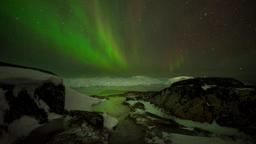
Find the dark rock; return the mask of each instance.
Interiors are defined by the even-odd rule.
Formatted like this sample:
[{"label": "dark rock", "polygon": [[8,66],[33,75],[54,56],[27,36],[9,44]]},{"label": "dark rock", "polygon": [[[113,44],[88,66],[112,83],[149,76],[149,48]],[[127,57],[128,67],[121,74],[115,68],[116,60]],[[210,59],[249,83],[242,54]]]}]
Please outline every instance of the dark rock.
[{"label": "dark rock", "polygon": [[8,127],[5,125],[0,125],[0,137],[4,134],[2,133],[7,133],[8,131]]},{"label": "dark rock", "polygon": [[47,116],[46,112],[42,109],[39,108],[35,102],[28,94],[26,90],[21,90],[18,94],[18,96],[16,97],[11,94],[10,91],[6,93],[6,100],[8,100],[9,108],[10,109],[6,111],[4,115],[4,122],[8,124],[12,122],[17,119],[21,118],[24,115],[26,115],[34,117],[41,123],[47,122]]},{"label": "dark rock", "polygon": [[89,112],[83,111],[69,111],[66,116],[58,119],[56,119],[51,121],[32,131],[29,136],[22,140],[18,140],[17,144],[32,144],[36,143],[41,144],[79,144],[102,144],[107,143],[109,135],[109,131],[108,131],[104,128],[103,127],[103,118],[100,113]]},{"label": "dark rock", "polygon": [[4,90],[12,90],[14,87],[14,85],[10,84],[0,83],[0,88],[2,88]]},{"label": "dark rock", "polygon": [[65,143],[74,144],[102,144],[107,143],[108,139],[109,133],[103,126],[104,122],[104,120],[101,114],[99,113],[94,112],[78,111],[70,111],[68,115],[66,116],[70,116],[69,120],[65,120],[64,122],[65,122],[67,126],[64,131],[53,136],[47,143],[48,144],[67,144]]},{"label": "dark rock", "polygon": [[207,136],[208,137],[212,135],[212,133],[208,131],[201,128],[199,128],[195,127],[194,130],[195,133],[196,131],[197,135],[202,136]]},{"label": "dark rock", "polygon": [[64,85],[61,84],[57,85],[53,84],[55,83],[48,82],[44,82],[42,86],[38,87],[35,91],[34,95],[40,99],[41,99],[50,107],[50,111],[59,114],[63,114],[64,110],[64,106],[65,102],[64,103],[65,97],[65,89]]},{"label": "dark rock", "polygon": [[70,111],[68,115],[69,115],[73,118],[72,119],[70,123],[71,124],[80,125],[85,122],[86,122],[92,126],[98,129],[103,129],[104,125],[104,120],[103,116],[99,113],[95,112],[79,111]]},{"label": "dark rock", "polygon": [[98,131],[89,130],[91,129],[88,127],[83,127],[82,129],[78,129],[82,131],[78,132],[72,131],[66,131],[62,133],[56,135],[49,141],[45,144],[103,144],[107,143],[107,139],[105,135],[103,134],[98,133]]},{"label": "dark rock", "polygon": [[174,83],[171,86],[153,94],[150,91],[147,96],[147,92],[141,93],[136,93],[136,99],[143,99],[148,101],[163,109],[165,111],[180,118],[192,120],[202,122],[207,122],[211,123],[215,119],[219,125],[238,128],[241,130],[246,131],[250,133],[253,131],[255,132],[256,122],[255,123],[256,115],[255,117],[256,109],[256,89],[252,86],[248,86],[248,87],[241,82],[237,80],[229,78],[195,78],[181,81]]},{"label": "dark rock", "polygon": [[[65,87],[61,84],[56,84],[61,80],[51,78],[47,81],[43,81],[26,78],[7,78],[9,79],[4,79],[0,81],[1,99],[1,105],[4,106],[0,109],[1,119],[2,119],[0,125],[9,130],[9,128],[12,128],[12,131],[5,131],[5,129],[0,128],[0,134],[7,133],[13,135],[16,140],[22,138],[18,135],[16,137],[15,131],[16,131],[15,127],[9,127],[17,120],[18,126],[23,127],[23,121],[19,121],[21,118],[26,117],[34,118],[38,123],[42,125],[48,122],[48,113],[51,112],[61,114],[65,113],[64,107],[65,99]],[[20,131],[17,127],[17,134]],[[25,135],[29,134],[26,131],[24,134]],[[27,125],[24,123],[24,127]]]},{"label": "dark rock", "polygon": [[145,108],[144,104],[140,102],[136,102],[132,107],[134,108],[132,109],[140,109],[145,110]]}]

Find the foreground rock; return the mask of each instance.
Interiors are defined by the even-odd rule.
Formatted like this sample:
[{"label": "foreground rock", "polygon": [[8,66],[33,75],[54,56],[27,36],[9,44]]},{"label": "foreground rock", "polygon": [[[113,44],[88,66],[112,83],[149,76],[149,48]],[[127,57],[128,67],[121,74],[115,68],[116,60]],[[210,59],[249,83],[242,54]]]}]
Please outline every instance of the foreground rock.
[{"label": "foreground rock", "polygon": [[89,112],[92,106],[93,105],[103,101],[98,99],[83,95],[69,88],[65,87],[61,79],[50,73],[28,69],[12,67],[0,67],[0,144],[23,143],[30,144],[39,143],[57,143],[57,144],[70,142],[71,143],[106,143],[108,133],[105,127],[112,129],[117,124],[117,120],[105,114]]},{"label": "foreground rock", "polygon": [[[0,139],[4,143],[9,143],[13,140],[20,137],[24,137],[29,134],[30,131],[39,126],[47,122],[53,118],[59,115],[64,113],[64,105],[65,89],[62,83],[54,83],[57,81],[48,80],[44,81],[28,80],[21,82],[21,80],[17,81],[10,79],[5,79],[4,81],[0,81],[0,95],[1,99],[0,104],[1,105],[0,112],[0,122],[1,128],[0,130],[3,138]],[[3,139],[8,138],[5,140]]]},{"label": "foreground rock", "polygon": [[109,132],[108,130],[104,128],[104,120],[102,115],[98,113],[93,112],[77,111],[69,111],[64,117],[57,119],[54,120],[32,131],[29,136],[16,142],[18,144],[35,144],[33,143],[42,144],[78,144],[76,143],[83,144],[107,144],[108,142]]},{"label": "foreground rock", "polygon": [[161,108],[165,111],[172,115],[176,116],[180,118],[192,120],[202,122],[206,122],[211,123],[214,119],[219,124],[225,126],[238,128],[243,131],[247,133],[254,134],[256,131],[256,121],[255,123],[256,115],[256,92],[255,88],[251,86],[247,86],[240,82],[236,80],[228,78],[194,78],[173,83],[171,86],[159,92],[140,92],[139,93],[133,92],[125,94],[128,98],[142,99],[150,102]]}]

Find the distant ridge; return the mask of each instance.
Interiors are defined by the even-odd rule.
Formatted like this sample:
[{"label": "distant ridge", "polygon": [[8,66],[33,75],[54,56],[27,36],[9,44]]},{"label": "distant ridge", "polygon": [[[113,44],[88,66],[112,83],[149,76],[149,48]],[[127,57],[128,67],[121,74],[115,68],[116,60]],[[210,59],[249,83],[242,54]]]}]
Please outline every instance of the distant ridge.
[{"label": "distant ridge", "polygon": [[46,73],[51,74],[56,76],[56,74],[49,71],[37,68],[30,67],[17,65],[3,62],[0,61],[0,66],[4,66],[15,67],[19,68],[30,69],[43,72]]}]

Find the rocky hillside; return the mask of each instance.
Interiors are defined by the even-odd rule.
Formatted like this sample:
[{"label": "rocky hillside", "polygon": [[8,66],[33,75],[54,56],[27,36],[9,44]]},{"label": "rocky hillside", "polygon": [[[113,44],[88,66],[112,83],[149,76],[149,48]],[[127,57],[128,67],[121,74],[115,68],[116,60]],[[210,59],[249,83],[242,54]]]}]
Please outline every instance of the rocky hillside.
[{"label": "rocky hillside", "polygon": [[229,78],[194,78],[192,79],[184,80],[173,83],[170,87],[166,88],[161,91],[157,92],[132,92],[126,93],[126,96],[131,99],[142,99],[150,102],[170,114],[180,118],[202,122],[206,122],[211,123],[214,121],[223,126],[234,127],[239,129],[247,133],[254,134],[256,131],[256,121],[255,123],[256,115],[256,91],[255,87],[251,86],[245,85],[241,82],[237,80]]},{"label": "rocky hillside", "polygon": [[[144,143],[149,144],[174,144],[178,143],[187,144],[210,143],[213,141],[217,143],[242,144],[246,143],[249,144],[255,143],[255,104],[256,100],[255,96],[256,92],[255,87],[245,85],[241,82],[230,78],[186,78],[181,80],[178,78],[168,87],[160,91],[142,92],[129,92],[104,98],[92,97],[82,94],[64,85],[61,78],[53,74],[21,67],[0,66],[0,144],[78,144],[114,144],[127,143],[140,144]],[[118,111],[119,108],[126,110],[121,112],[125,113],[124,117],[117,120],[117,115],[106,110]],[[95,106],[100,106],[107,111],[95,112]],[[118,101],[113,102],[118,97]]]},{"label": "rocky hillside", "polygon": [[103,101],[102,99],[92,98],[74,91],[68,87],[64,86],[62,79],[53,74],[26,68],[10,66],[0,66],[0,143],[3,144],[19,143],[17,144],[48,143],[64,144],[67,140],[71,143],[106,143],[108,136],[108,128],[109,130],[118,123],[105,114],[90,112],[92,105]]}]

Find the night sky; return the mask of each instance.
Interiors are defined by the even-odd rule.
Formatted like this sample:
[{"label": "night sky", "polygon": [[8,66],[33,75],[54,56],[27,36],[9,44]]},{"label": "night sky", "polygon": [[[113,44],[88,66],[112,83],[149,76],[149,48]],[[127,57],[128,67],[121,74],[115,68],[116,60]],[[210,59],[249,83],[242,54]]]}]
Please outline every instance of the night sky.
[{"label": "night sky", "polygon": [[0,2],[0,19],[1,31],[0,35],[1,41],[0,61],[45,69],[66,77],[93,76],[120,76],[143,75],[162,77],[170,77],[180,75],[213,76],[225,76],[234,77],[242,79],[255,79],[256,67],[256,4],[255,0],[4,0]]}]

